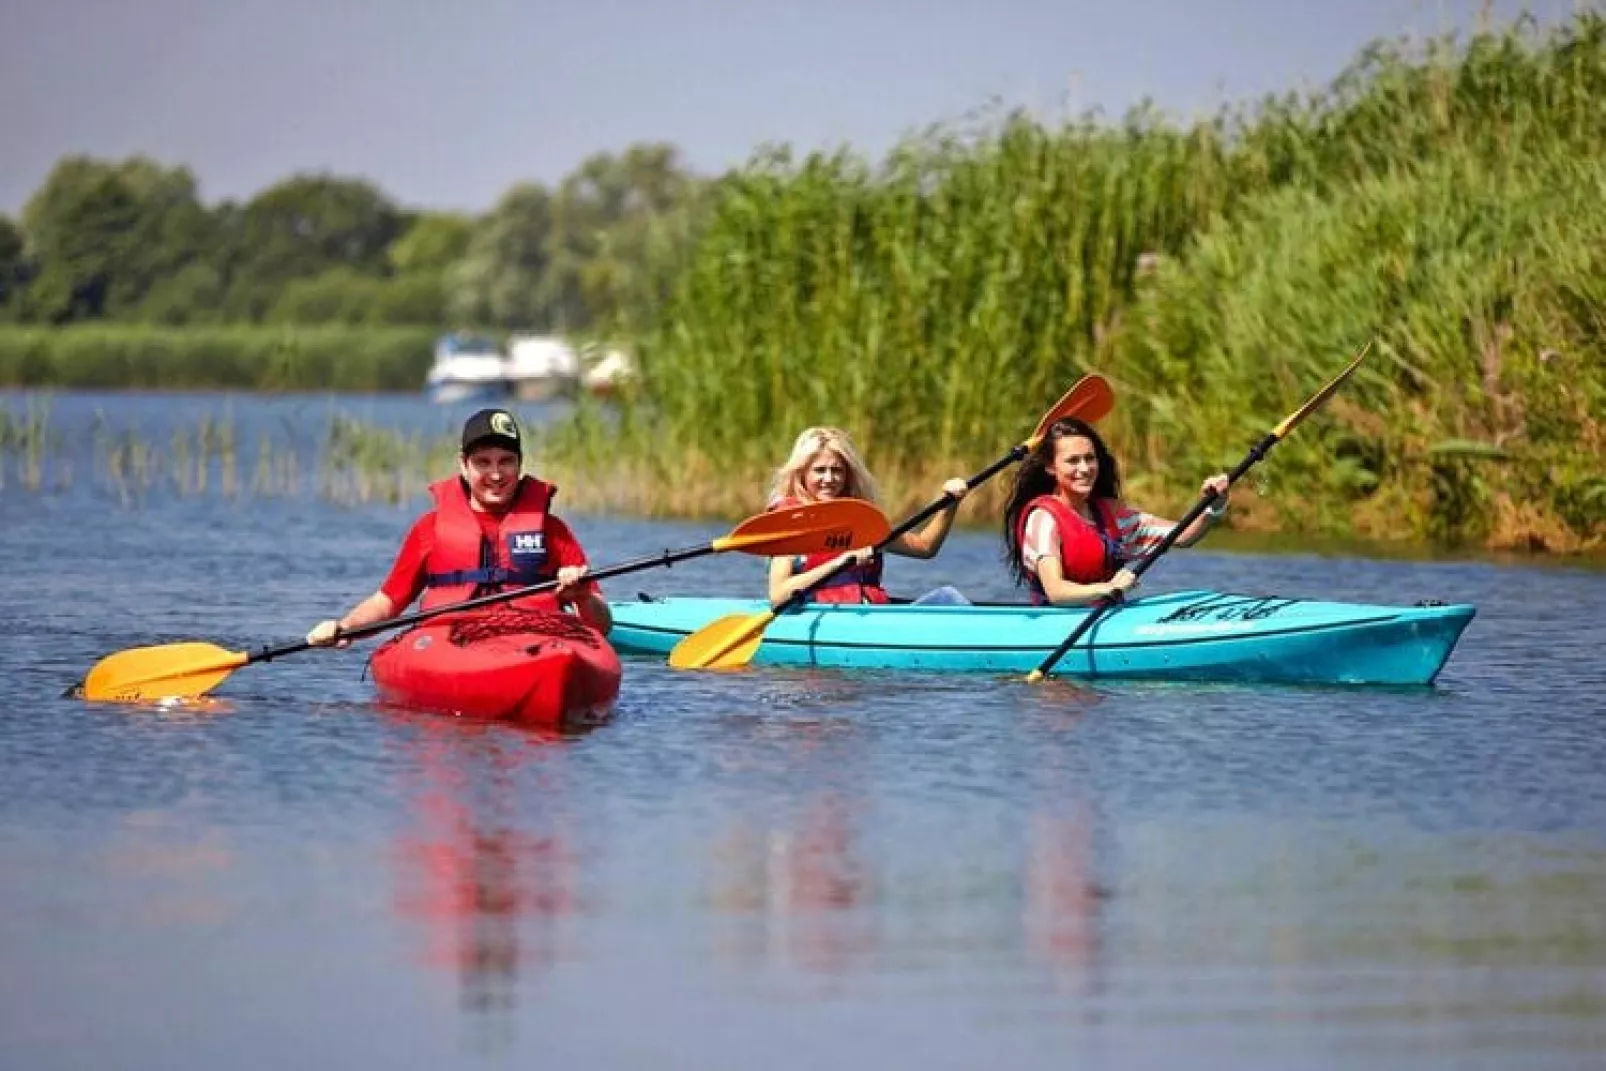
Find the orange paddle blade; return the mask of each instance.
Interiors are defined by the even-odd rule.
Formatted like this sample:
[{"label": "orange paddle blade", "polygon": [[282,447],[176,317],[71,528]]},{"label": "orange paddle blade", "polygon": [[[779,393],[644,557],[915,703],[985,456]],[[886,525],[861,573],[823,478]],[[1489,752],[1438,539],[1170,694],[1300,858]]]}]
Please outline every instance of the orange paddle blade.
[{"label": "orange paddle blade", "polygon": [[739,669],[749,664],[762,643],[764,631],[776,615],[772,610],[755,614],[735,614],[719,618],[685,637],[672,650],[668,660],[671,667],[679,669]]},{"label": "orange paddle blade", "polygon": [[1059,420],[1072,417],[1094,424],[1113,409],[1115,401],[1113,390],[1107,380],[1099,373],[1091,373],[1078,380],[1041,419],[1033,433],[1026,441],[1028,449],[1034,448],[1047,434],[1052,425]]},{"label": "orange paddle blade", "polygon": [[209,643],[188,642],[126,649],[103,658],[92,667],[83,684],[83,698],[90,701],[135,702],[169,698],[188,698],[201,696],[224,680],[236,669],[246,664],[248,657],[244,652],[233,652]]},{"label": "orange paddle blade", "polygon": [[765,513],[749,518],[727,535],[711,541],[715,551],[733,550],[776,556],[844,551],[877,544],[890,533],[890,525],[880,510],[868,502],[851,498],[839,499]]}]

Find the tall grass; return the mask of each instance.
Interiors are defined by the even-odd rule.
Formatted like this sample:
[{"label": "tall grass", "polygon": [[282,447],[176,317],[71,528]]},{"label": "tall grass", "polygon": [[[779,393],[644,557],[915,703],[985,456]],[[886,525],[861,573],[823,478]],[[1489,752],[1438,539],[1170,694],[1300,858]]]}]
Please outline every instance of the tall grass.
[{"label": "tall grass", "polygon": [[[1232,459],[1327,377],[1364,338],[1380,337],[1380,356],[1325,420],[1290,442],[1260,476],[1267,503],[1238,514],[1249,525],[1569,548],[1603,540],[1606,498],[1598,483],[1606,349],[1600,330],[1606,78],[1606,19],[1587,11],[1547,34],[1527,20],[1470,38],[1373,44],[1327,92],[1262,101],[1184,127],[1142,110],[1115,127],[1082,118],[1053,128],[1015,114],[977,130],[940,129],[905,142],[877,165],[853,155],[767,153],[721,184],[702,238],[685,261],[662,265],[667,300],[618,326],[634,340],[644,377],[615,423],[585,412],[551,441],[556,454],[612,493],[658,512],[749,512],[760,500],[764,478],[802,426],[834,422],[851,430],[901,508],[930,495],[943,475],[975,469],[1008,447],[1080,372],[1097,367],[1116,381],[1123,402],[1110,429],[1147,504],[1181,509],[1204,473]],[[996,508],[996,493],[969,506],[973,518]]]},{"label": "tall grass", "polygon": [[1299,187],[1263,199],[1237,226],[1207,231],[1184,263],[1167,265],[1138,292],[1111,355],[1126,389],[1118,426],[1135,470],[1154,483],[1174,481],[1230,462],[1271,415],[1291,411],[1343,358],[1337,341],[1377,337],[1379,353],[1314,426],[1290,438],[1258,476],[1264,524],[1374,537],[1426,538],[1571,549],[1606,523],[1606,314],[1598,300],[1606,296],[1606,159],[1556,151],[1526,153],[1521,167],[1491,168],[1464,152],[1353,186],[1329,198]]},{"label": "tall grass", "polygon": [[1010,119],[991,143],[944,139],[904,147],[877,171],[848,156],[811,157],[795,167],[778,156],[727,182],[720,208],[662,317],[638,338],[656,433],[668,433],[672,450],[718,457],[770,458],[804,424],[829,421],[851,426],[866,449],[956,456],[1019,418],[1018,400],[1055,393],[1076,354],[1094,346],[1130,285],[1141,253],[1175,249],[1230,196],[1230,186],[1216,175],[1222,147],[1208,132],[1189,137],[1153,127],[1054,135],[1024,120]]},{"label": "tall grass", "polygon": [[431,362],[434,331],[413,328],[392,328],[223,326],[174,328],[139,325],[90,325],[61,328],[0,327],[0,386],[81,389],[103,388],[396,391],[418,391]]},{"label": "tall grass", "polygon": [[21,412],[13,412],[9,406],[0,408],[0,491],[6,487],[8,467],[22,486],[29,491],[38,491],[44,480],[45,460],[54,440],[49,424],[50,407],[47,400],[29,398]]},{"label": "tall grass", "polygon": [[17,489],[29,492],[69,491],[81,480],[125,506],[143,505],[154,495],[189,497],[217,495],[230,499],[290,498],[311,494],[336,505],[401,504],[425,499],[427,484],[455,467],[456,443],[453,436],[410,434],[366,424],[340,412],[332,413],[320,436],[311,442],[262,431],[249,451],[227,406],[221,415],[206,413],[171,428],[165,438],[148,433],[132,420],[97,409],[86,444],[68,441],[52,426],[49,395],[30,395],[19,405],[0,399],[0,493],[15,479]]},{"label": "tall grass", "polygon": [[399,504],[423,496],[428,484],[455,470],[457,444],[451,436],[411,434],[371,426],[339,414],[331,421],[321,454],[320,492],[326,499],[347,504],[376,502]]}]

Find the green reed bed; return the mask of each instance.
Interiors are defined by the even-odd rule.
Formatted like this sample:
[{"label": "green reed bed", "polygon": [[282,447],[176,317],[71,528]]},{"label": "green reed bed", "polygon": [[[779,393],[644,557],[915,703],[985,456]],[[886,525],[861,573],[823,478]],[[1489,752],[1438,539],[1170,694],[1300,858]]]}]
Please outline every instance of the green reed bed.
[{"label": "green reed bed", "polygon": [[1167,265],[1137,293],[1108,362],[1137,405],[1122,406],[1117,424],[1136,467],[1163,480],[1218,464],[1253,433],[1253,421],[1291,408],[1341,355],[1330,340],[1378,339],[1378,352],[1314,431],[1289,440],[1260,479],[1277,493],[1266,495],[1264,523],[1378,538],[1403,537],[1570,550],[1600,541],[1606,518],[1606,334],[1601,299],[1606,297],[1606,159],[1558,151],[1528,153],[1519,166],[1495,167],[1461,153],[1324,198],[1301,188],[1267,198],[1237,226],[1204,234],[1186,262]]},{"label": "green reed bed", "polygon": [[5,488],[9,471],[25,490],[39,490],[44,480],[45,460],[50,443],[49,403],[30,397],[21,410],[14,413],[9,407],[0,407],[0,491]]},{"label": "green reed bed", "polygon": [[0,386],[73,389],[204,389],[376,391],[417,391],[432,360],[433,330],[411,328],[277,327],[249,325],[175,328],[128,324],[94,324],[55,328],[0,326]]},{"label": "green reed bed", "polygon": [[[263,434],[257,443],[254,460],[247,458],[238,443],[239,434],[230,414],[219,417],[202,414],[193,425],[175,427],[164,442],[132,425],[119,426],[103,411],[96,411],[91,450],[93,476],[99,485],[112,491],[124,505],[142,503],[153,491],[187,498],[215,494],[229,499],[293,495],[300,492],[300,462],[294,449]],[[61,459],[61,464],[70,466],[70,460]]]},{"label": "green reed bed", "polygon": [[336,504],[403,503],[423,496],[427,483],[453,470],[456,446],[450,436],[409,435],[367,425],[336,411],[312,444],[294,444],[302,436],[287,428],[282,436],[259,431],[253,444],[244,444],[231,412],[203,414],[159,437],[97,409],[90,431],[87,472],[74,466],[82,454],[71,451],[51,424],[49,397],[32,395],[19,405],[0,403],[0,492],[14,479],[14,490],[34,492],[65,491],[83,477],[114,495],[123,505],[141,505],[153,494],[193,497],[213,495],[230,499],[283,498],[312,494]]},{"label": "green reed bed", "polygon": [[331,422],[322,455],[324,460],[319,473],[320,494],[327,500],[349,504],[377,502],[399,504],[422,497],[429,483],[455,471],[458,445],[450,435],[427,436],[374,427],[338,414]]},{"label": "green reed bed", "polygon": [[[977,469],[1025,433],[1041,411],[1082,372],[1095,367],[1115,380],[1122,401],[1108,427],[1130,473],[1134,499],[1181,510],[1205,472],[1228,464],[1373,336],[1380,344],[1363,377],[1246,486],[1234,523],[1257,528],[1568,550],[1603,545],[1606,523],[1600,468],[1606,342],[1601,327],[1606,171],[1606,20],[1588,11],[1546,35],[1524,22],[1468,40],[1373,45],[1328,92],[1230,110],[1187,127],[1141,111],[1117,126],[1081,120],[1053,128],[1016,115],[976,130],[942,130],[907,141],[877,165],[852,155],[767,155],[721,184],[702,238],[684,262],[664,264],[666,303],[638,311],[617,329],[632,339],[644,374],[616,422],[581,413],[551,441],[553,466],[572,469],[602,501],[635,503],[648,512],[740,515],[760,505],[765,480],[801,427],[832,422],[852,431],[900,510],[926,499],[944,475]],[[972,520],[995,515],[1000,486],[966,506]]]}]

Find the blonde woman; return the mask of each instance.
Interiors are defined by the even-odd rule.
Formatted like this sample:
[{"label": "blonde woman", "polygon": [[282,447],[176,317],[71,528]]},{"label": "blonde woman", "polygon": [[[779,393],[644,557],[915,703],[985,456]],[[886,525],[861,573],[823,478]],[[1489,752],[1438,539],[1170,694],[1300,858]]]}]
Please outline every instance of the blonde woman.
[{"label": "blonde woman", "polygon": [[[858,498],[875,503],[878,496],[877,486],[846,433],[834,427],[811,427],[800,433],[785,464],[775,472],[767,507],[772,510],[843,498]],[[890,599],[881,584],[882,562],[872,548],[866,547],[840,554],[823,553],[770,559],[768,590],[771,604],[779,605],[800,591],[812,588],[809,597],[812,601],[838,603],[887,603]],[[918,530],[903,534],[884,548],[889,552],[916,559],[930,559],[939,552],[952,526],[957,506],[969,489],[963,478],[948,479],[941,490],[951,501]],[[947,587],[916,601],[965,603],[963,596]],[[854,564],[832,575],[837,564],[849,560]]]}]

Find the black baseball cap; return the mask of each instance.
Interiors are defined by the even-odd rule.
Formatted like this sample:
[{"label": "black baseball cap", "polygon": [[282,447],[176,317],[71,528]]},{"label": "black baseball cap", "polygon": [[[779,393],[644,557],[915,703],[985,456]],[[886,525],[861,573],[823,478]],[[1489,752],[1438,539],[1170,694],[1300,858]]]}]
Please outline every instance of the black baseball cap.
[{"label": "black baseball cap", "polygon": [[486,445],[495,445],[522,456],[521,436],[517,423],[511,413],[501,409],[482,409],[469,417],[463,428],[461,443],[461,453],[466,456],[476,447]]}]

